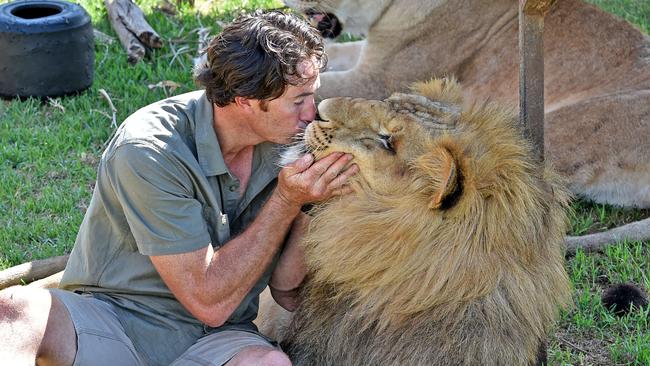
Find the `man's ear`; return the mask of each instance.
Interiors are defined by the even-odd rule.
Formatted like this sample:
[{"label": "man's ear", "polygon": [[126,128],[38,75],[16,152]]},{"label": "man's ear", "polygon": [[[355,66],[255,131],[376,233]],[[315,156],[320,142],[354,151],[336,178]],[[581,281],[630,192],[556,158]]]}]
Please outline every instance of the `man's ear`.
[{"label": "man's ear", "polygon": [[447,209],[453,207],[462,193],[463,185],[463,176],[458,157],[457,157],[453,148],[441,144],[436,146],[429,152],[419,157],[416,162],[416,167],[426,175],[430,183],[431,192],[429,207],[433,209]]},{"label": "man's ear", "polygon": [[236,105],[246,111],[252,111],[254,100],[244,97],[240,96],[236,96],[234,101]]}]

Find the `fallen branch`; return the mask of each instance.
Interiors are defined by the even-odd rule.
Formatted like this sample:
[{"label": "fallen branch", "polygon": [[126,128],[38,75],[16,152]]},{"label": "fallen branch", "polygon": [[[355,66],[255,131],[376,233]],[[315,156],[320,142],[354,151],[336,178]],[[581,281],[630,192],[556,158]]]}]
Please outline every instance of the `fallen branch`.
[{"label": "fallen branch", "polygon": [[119,19],[129,31],[135,35],[144,45],[153,48],[162,48],[163,42],[161,38],[157,33],[147,22],[141,9],[131,0],[105,0],[107,4],[107,7],[111,7]]},{"label": "fallen branch", "polygon": [[25,282],[30,282],[44,278],[49,276],[64,269],[68,259],[68,255],[59,256],[25,263],[7,269],[0,272],[0,289],[15,285],[21,284]]},{"label": "fallen branch", "polygon": [[127,61],[133,65],[140,61],[144,58],[146,51],[144,46],[133,33],[131,33],[121,21],[114,8],[109,5],[110,0],[105,0],[106,5],[110,22],[120,41],[127,53]]},{"label": "fallen branch", "polygon": [[646,219],[627,224],[607,231],[577,237],[571,236],[566,236],[567,250],[567,254],[574,254],[578,248],[582,249],[587,252],[592,252],[601,250],[605,247],[619,241],[627,240],[632,241],[650,240],[650,217]]},{"label": "fallen branch", "polygon": [[49,276],[30,283],[26,286],[32,287],[41,288],[57,288],[60,282],[63,275],[64,271],[60,271]]},{"label": "fallen branch", "polygon": [[111,24],[127,53],[129,63],[134,64],[143,59],[146,53],[146,47],[155,48],[161,48],[164,44],[160,37],[147,22],[141,9],[134,3],[130,0],[104,0],[105,4]]},{"label": "fallen branch", "polygon": [[556,334],[556,339],[561,343],[567,346],[575,351],[577,351],[584,354],[589,354],[589,352],[580,347],[557,335]]},{"label": "fallen branch", "polygon": [[[68,259],[68,255],[29,262],[10,268],[0,272],[0,289],[26,282],[36,281],[29,285],[36,287],[47,288],[57,287]],[[642,220],[625,225],[603,232],[581,236],[566,236],[567,250],[567,254],[575,254],[576,250],[580,248],[587,252],[593,252],[602,250],[607,246],[623,240],[636,241],[646,240],[650,239],[650,218]]]}]

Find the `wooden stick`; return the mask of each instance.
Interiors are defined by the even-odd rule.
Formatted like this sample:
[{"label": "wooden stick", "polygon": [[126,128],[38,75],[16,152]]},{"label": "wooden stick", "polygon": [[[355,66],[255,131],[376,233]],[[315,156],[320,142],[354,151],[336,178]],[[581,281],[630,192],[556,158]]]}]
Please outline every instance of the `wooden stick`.
[{"label": "wooden stick", "polygon": [[[525,134],[533,143],[536,156],[540,161],[544,159],[544,65],[543,42],[544,18],[557,0],[519,0],[519,36],[520,70],[519,92],[520,106],[520,125]],[[576,249],[581,248],[588,252],[601,250],[605,247],[621,240],[650,240],[650,218],[637,222],[629,224],[604,232],[577,237],[566,236],[567,254],[575,253]]]},{"label": "wooden stick", "polygon": [[[0,273],[0,289],[19,284],[23,281],[28,282],[36,280],[28,285],[30,286],[44,288],[53,288],[57,287],[61,279],[68,255],[25,263],[5,270]],[[567,236],[565,240],[567,244],[567,254],[574,254],[579,247],[588,252],[594,252],[602,250],[607,246],[626,239],[632,241],[650,240],[650,218],[631,223],[603,232],[581,236]]]},{"label": "wooden stick", "polygon": [[131,0],[105,0],[105,4],[111,18],[122,23],[127,30],[134,35],[143,44],[151,48],[161,48],[163,45],[163,41],[153,28],[148,24],[141,9]]},{"label": "wooden stick", "polygon": [[543,39],[544,17],[556,0],[519,0],[519,37],[520,71],[519,91],[520,95],[520,124],[526,136],[533,142],[536,156],[540,161],[544,159],[544,66]]},{"label": "wooden stick", "polygon": [[631,223],[606,231],[577,237],[571,236],[566,236],[567,250],[567,254],[574,254],[579,247],[587,252],[593,252],[601,250],[607,246],[626,239],[630,241],[640,241],[650,239],[650,217],[646,219]]},{"label": "wooden stick", "polygon": [[30,283],[26,286],[32,287],[41,288],[57,288],[60,282],[63,275],[64,271],[61,271],[54,274],[39,280]]},{"label": "wooden stick", "polygon": [[68,255],[59,256],[25,263],[7,269],[0,272],[0,289],[26,282],[31,282],[51,275],[64,269],[68,259]]},{"label": "wooden stick", "polygon": [[144,58],[146,51],[144,46],[136,36],[136,35],[129,31],[122,22],[116,7],[111,4],[116,4],[111,0],[105,0],[105,4],[107,9],[109,20],[121,43],[127,53],[127,61],[133,65],[140,61]]}]

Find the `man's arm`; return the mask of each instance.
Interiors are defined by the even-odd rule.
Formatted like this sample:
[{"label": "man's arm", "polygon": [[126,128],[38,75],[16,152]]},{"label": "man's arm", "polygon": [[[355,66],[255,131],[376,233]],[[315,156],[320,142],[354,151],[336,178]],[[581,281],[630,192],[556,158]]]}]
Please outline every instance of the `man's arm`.
[{"label": "man's arm", "polygon": [[305,203],[321,201],[335,195],[347,193],[350,189],[344,185],[347,179],[358,171],[356,166],[342,171],[352,156],[335,153],[311,165],[313,157],[308,156],[285,168],[279,174],[277,187],[252,224],[242,233],[228,242],[216,251],[206,243],[206,247],[189,253],[155,256],[150,257],[153,264],[163,280],[178,300],[184,305],[187,310],[204,323],[214,327],[222,325],[230,316],[261,276],[279,249],[292,223],[300,211],[300,207]]}]

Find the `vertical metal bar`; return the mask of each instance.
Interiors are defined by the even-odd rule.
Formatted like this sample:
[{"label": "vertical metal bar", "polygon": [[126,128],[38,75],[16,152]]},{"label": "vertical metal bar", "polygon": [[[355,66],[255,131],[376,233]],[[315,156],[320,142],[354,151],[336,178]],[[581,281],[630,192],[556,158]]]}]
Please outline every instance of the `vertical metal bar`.
[{"label": "vertical metal bar", "polygon": [[520,64],[520,124],[526,135],[532,142],[539,161],[544,159],[544,65],[543,42],[544,16],[557,0],[519,0],[519,42]]}]

